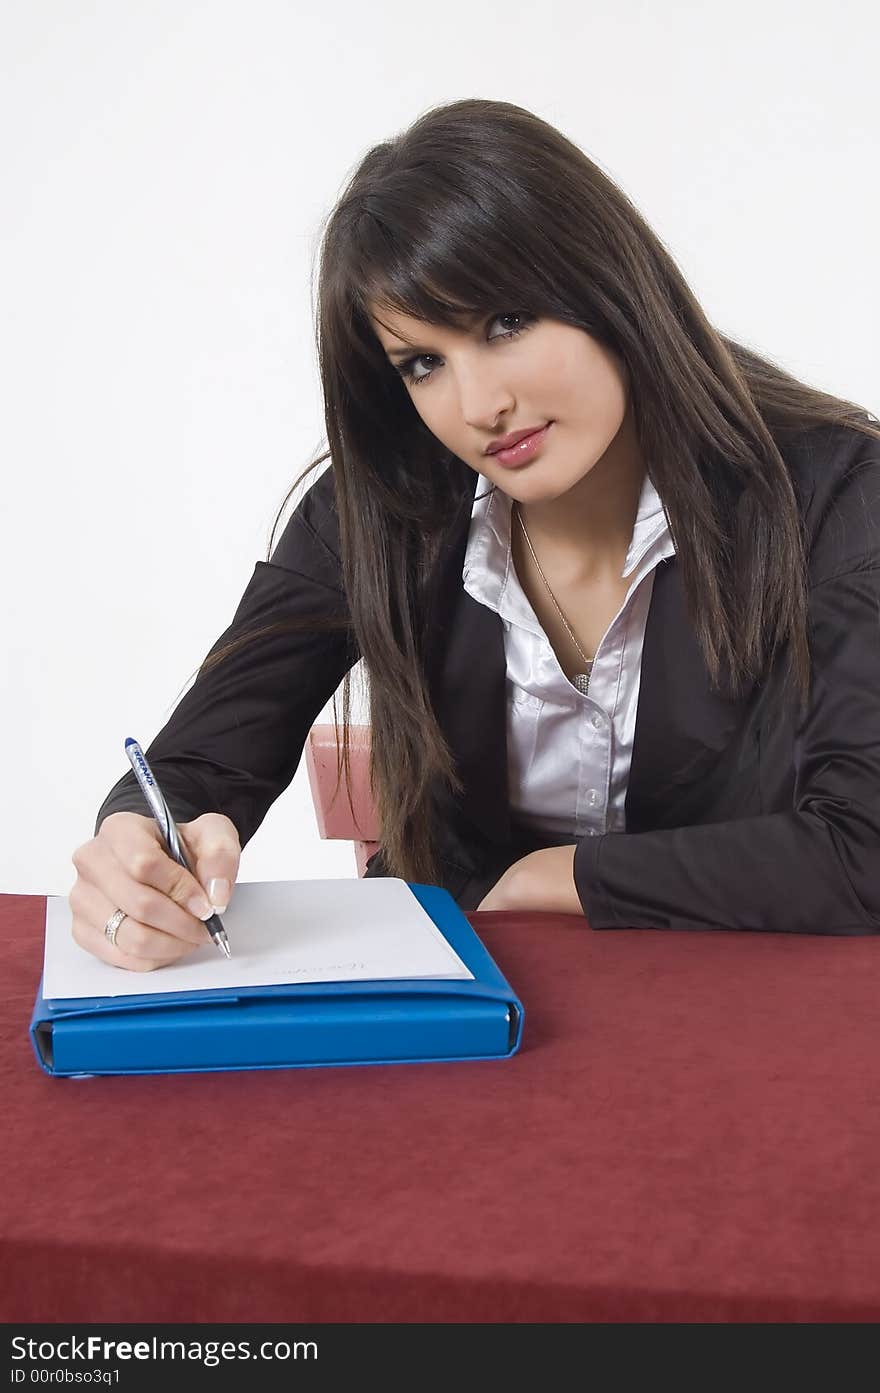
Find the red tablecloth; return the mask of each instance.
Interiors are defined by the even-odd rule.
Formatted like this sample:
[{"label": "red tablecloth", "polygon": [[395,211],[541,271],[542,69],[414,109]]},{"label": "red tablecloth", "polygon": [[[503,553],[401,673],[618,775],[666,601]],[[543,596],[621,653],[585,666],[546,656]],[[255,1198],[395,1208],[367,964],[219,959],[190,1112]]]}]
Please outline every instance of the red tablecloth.
[{"label": "red tablecloth", "polygon": [[1,896],[2,1082],[0,1317],[8,1321],[572,1322],[595,1321],[875,1321],[880,1319],[880,938],[820,938],[744,932],[592,931],[575,917],[475,912],[467,916],[524,1002],[526,1019],[521,1052],[505,1061],[71,1080],[49,1078],[35,1063],[27,1030],[42,959],[44,899]]}]

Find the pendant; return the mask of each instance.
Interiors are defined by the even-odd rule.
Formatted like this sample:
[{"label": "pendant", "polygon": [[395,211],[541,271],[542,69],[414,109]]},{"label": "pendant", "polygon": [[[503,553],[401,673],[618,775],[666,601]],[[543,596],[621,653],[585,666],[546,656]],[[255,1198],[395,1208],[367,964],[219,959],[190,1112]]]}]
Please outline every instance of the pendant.
[{"label": "pendant", "polygon": [[590,673],[577,673],[573,679],[573,684],[578,691],[586,696],[588,693],[590,678]]}]

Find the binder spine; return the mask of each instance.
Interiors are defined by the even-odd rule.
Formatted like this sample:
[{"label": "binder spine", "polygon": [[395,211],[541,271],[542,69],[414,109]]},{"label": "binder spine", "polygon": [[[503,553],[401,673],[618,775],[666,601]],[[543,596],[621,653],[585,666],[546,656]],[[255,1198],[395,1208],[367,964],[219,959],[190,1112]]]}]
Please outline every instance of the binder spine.
[{"label": "binder spine", "polygon": [[46,1065],[56,1074],[116,1074],[224,1070],[500,1058],[511,1054],[518,1040],[519,1012],[507,1001],[477,998],[432,998],[420,995],[411,997],[323,1000],[257,999],[212,1007],[185,1006],[141,1013],[106,1012],[62,1018],[52,1024],[51,1054]]}]

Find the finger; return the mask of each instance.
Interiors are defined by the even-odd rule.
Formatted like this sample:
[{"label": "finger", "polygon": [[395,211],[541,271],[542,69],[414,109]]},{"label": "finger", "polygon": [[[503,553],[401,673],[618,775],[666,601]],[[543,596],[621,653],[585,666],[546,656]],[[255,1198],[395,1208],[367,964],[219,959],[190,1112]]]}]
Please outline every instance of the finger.
[{"label": "finger", "polygon": [[[156,880],[167,878],[160,861],[165,861],[188,876],[186,871],[176,866],[158,844],[147,839],[129,858],[127,865],[119,861],[113,845],[98,837],[90,846],[88,865],[80,869],[80,878],[100,893],[103,900],[113,901],[106,917],[117,908],[122,908],[131,919],[190,945],[202,945],[209,937],[203,923],[156,886]],[[140,878],[145,875],[151,878],[145,881]]]},{"label": "finger", "polygon": [[90,954],[111,965],[137,971],[149,971],[161,966],[170,965],[194,950],[194,946],[155,929],[129,916],[122,920],[117,930],[115,945],[111,943],[104,932],[104,927],[116,907],[93,886],[79,879],[71,891],[69,901],[73,912],[72,935],[75,941]]},{"label": "finger", "polygon": [[[202,920],[209,918],[213,910],[203,888],[192,873],[172,857],[153,819],[146,819],[136,815],[117,814],[102,826],[103,835],[95,839],[103,845],[108,844],[128,874],[139,883],[152,886],[190,916]],[[160,926],[174,932],[173,921]]]},{"label": "finger", "polygon": [[206,814],[178,829],[183,840],[198,881],[204,887],[215,912],[222,913],[227,909],[237,878],[241,854],[241,849],[237,832],[230,820],[223,815]]}]

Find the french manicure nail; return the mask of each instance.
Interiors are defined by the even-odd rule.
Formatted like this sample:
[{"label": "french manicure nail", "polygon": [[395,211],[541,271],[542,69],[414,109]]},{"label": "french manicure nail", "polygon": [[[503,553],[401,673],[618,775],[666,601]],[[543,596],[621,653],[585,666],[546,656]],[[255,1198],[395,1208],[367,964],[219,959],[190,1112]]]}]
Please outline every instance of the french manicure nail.
[{"label": "french manicure nail", "polygon": [[228,906],[230,887],[228,880],[224,878],[212,878],[208,885],[208,894],[215,912],[220,913],[224,912]]},{"label": "french manicure nail", "polygon": [[205,898],[200,895],[194,895],[188,902],[187,906],[191,914],[203,921],[208,920],[215,911]]}]

